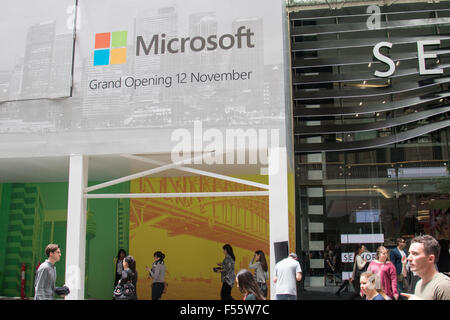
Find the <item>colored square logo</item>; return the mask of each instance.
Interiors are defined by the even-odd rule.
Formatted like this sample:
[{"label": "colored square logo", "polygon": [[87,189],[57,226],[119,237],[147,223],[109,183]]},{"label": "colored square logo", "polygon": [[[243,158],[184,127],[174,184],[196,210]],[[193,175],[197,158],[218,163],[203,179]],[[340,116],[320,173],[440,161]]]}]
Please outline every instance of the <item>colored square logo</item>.
[{"label": "colored square logo", "polygon": [[109,33],[100,33],[96,34],[95,39],[95,49],[109,49],[110,47],[110,45],[111,33],[107,32]]},{"label": "colored square logo", "polygon": [[94,53],[94,66],[97,66],[108,65],[110,60],[110,49],[106,49],[102,50],[95,50]]},{"label": "colored square logo", "polygon": [[118,32],[113,32],[97,33],[95,36],[95,42],[94,59],[93,66],[103,66],[111,64],[122,64],[126,63],[127,49],[127,31],[116,31]]},{"label": "colored square logo", "polygon": [[111,46],[112,48],[127,47],[127,31],[120,31],[118,32],[112,32],[112,42]]},{"label": "colored square logo", "polygon": [[110,64],[122,64],[126,63],[126,59],[127,49],[125,48],[113,48],[115,49],[111,49],[110,56]]}]

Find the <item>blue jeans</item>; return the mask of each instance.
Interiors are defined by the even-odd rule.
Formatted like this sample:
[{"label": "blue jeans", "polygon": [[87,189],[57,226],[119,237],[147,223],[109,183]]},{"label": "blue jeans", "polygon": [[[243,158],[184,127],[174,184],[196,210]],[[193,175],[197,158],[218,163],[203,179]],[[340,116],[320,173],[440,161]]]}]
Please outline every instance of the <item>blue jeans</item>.
[{"label": "blue jeans", "polygon": [[297,300],[297,299],[296,295],[284,294],[276,294],[276,300]]}]

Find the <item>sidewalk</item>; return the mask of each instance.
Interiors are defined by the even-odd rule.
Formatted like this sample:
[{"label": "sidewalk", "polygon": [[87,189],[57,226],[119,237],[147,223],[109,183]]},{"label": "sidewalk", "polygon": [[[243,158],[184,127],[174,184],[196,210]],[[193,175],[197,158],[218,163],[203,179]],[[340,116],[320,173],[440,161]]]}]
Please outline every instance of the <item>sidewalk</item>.
[{"label": "sidewalk", "polygon": [[328,286],[326,287],[305,287],[304,290],[300,290],[298,298],[301,300],[347,300],[353,295],[354,291],[352,286],[349,286],[348,291],[342,290],[339,296],[335,294],[339,288],[339,286]]}]

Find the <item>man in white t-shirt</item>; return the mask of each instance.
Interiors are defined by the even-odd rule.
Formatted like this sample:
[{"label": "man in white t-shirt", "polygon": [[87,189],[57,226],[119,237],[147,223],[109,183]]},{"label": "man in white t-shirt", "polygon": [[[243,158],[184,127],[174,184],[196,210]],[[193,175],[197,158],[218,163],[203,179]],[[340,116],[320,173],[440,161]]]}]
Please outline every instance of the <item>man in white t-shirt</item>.
[{"label": "man in white t-shirt", "polygon": [[288,257],[278,262],[275,266],[275,271],[274,282],[276,285],[276,300],[297,300],[297,281],[302,281],[302,271],[299,263],[297,254],[291,252]]}]

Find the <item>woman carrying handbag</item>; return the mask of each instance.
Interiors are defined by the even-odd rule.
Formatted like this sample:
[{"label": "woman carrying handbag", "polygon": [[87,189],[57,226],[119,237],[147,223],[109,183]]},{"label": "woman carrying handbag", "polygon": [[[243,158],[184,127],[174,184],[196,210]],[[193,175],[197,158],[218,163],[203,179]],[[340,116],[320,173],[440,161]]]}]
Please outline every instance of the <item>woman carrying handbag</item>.
[{"label": "woman carrying handbag", "polygon": [[115,287],[113,295],[115,300],[137,300],[136,288],[137,280],[136,262],[132,256],[128,256],[123,259],[123,266],[124,270],[122,271],[122,275],[116,287]]}]

